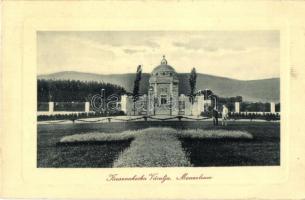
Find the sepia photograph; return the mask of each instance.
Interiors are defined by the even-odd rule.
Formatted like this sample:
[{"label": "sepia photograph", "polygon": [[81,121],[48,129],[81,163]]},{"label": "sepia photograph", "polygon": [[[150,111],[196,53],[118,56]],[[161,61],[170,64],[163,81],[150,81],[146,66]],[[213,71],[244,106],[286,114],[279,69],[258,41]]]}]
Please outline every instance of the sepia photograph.
[{"label": "sepia photograph", "polygon": [[1,93],[0,102],[1,111],[0,124],[0,198],[17,199],[139,199],[304,199],[305,177],[304,171],[305,159],[303,115],[305,76],[305,27],[304,14],[305,4],[300,1],[103,1],[96,0],[60,1],[11,1],[5,0],[0,5],[1,17],[0,58]]},{"label": "sepia photograph", "polygon": [[281,166],[280,144],[281,107],[280,96],[280,30],[248,30],[246,31],[37,31],[37,168],[97,168],[164,167],[232,167],[255,166]]}]

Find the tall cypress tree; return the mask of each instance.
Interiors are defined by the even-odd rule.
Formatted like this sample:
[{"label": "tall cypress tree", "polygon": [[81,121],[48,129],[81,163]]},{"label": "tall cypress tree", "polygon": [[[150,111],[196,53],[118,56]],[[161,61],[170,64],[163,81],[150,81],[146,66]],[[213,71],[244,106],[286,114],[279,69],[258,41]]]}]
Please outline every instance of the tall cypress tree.
[{"label": "tall cypress tree", "polygon": [[194,103],[194,99],[196,87],[196,83],[197,75],[196,70],[194,67],[191,71],[189,80],[190,86],[190,100],[192,104]]},{"label": "tall cypress tree", "polygon": [[[197,75],[196,70],[194,67],[191,71],[189,79],[190,87],[190,101],[193,106],[194,103],[195,93],[196,87],[196,83]],[[192,108],[191,110],[191,115],[192,113]]]}]

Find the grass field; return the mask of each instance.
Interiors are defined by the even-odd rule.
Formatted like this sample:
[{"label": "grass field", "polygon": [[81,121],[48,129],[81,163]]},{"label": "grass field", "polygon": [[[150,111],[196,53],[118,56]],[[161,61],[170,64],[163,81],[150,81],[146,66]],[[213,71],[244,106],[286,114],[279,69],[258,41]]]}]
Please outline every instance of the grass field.
[{"label": "grass field", "polygon": [[[117,161],[118,157],[126,150],[130,147],[132,142],[130,140],[116,141],[111,141],[100,143],[81,144],[71,145],[57,145],[62,137],[77,134],[97,132],[103,132],[107,134],[122,132],[126,130],[135,130],[152,127],[172,127],[176,129],[195,129],[197,128],[205,130],[218,129],[224,129],[221,127],[214,128],[210,122],[197,122],[187,121],[177,122],[179,121],[155,122],[125,122],[102,123],[47,125],[38,125],[37,167],[112,167],[113,163]],[[188,156],[192,166],[253,166],[276,165],[280,165],[280,127],[279,123],[267,122],[231,122],[224,130],[248,131],[254,137],[251,141],[241,140],[226,140],[210,141],[201,139],[179,138],[185,152]]]}]

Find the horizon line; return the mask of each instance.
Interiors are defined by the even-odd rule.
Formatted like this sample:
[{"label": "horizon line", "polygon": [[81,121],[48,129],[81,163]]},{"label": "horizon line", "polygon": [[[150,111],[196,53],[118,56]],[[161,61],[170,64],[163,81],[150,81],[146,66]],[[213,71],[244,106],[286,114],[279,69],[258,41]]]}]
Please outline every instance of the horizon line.
[{"label": "horizon line", "polygon": [[[37,78],[39,76],[46,76],[58,73],[70,72],[81,73],[91,74],[100,75],[117,75],[136,74],[135,72],[125,73],[112,73],[114,74],[108,73],[110,74],[102,73],[87,72],[79,71],[74,71],[64,70],[66,71],[61,71],[49,73],[41,74],[37,74]],[[250,79],[249,80],[245,79],[240,79],[232,78],[224,76],[208,74],[204,73],[198,73],[197,71],[197,74],[201,74],[211,76],[222,78],[234,80],[241,81],[254,81],[259,80],[276,79],[280,79],[280,77],[270,77],[266,78]],[[175,72],[178,74],[189,74],[189,72],[181,72],[183,73]],[[146,72],[142,72],[142,74],[152,74],[147,72]]]}]

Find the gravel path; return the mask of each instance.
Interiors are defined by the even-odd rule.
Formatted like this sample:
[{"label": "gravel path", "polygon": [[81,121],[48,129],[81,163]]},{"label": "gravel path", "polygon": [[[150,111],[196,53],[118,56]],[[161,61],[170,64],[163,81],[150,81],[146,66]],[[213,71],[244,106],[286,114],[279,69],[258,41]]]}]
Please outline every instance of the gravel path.
[{"label": "gravel path", "polygon": [[112,167],[168,167],[191,166],[191,164],[182,148],[181,142],[177,138],[176,130],[171,128],[150,128],[143,130],[143,133],[137,136],[132,142],[129,148],[125,149],[125,151],[120,154],[117,160],[116,159]]}]

